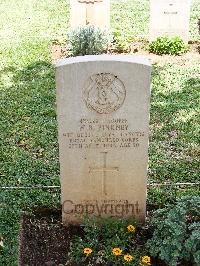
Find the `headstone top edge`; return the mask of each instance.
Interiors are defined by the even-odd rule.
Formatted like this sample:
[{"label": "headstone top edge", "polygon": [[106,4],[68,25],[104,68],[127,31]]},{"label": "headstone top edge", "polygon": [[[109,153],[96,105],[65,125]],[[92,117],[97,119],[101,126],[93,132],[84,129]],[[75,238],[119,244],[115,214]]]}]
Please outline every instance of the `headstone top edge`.
[{"label": "headstone top edge", "polygon": [[63,59],[58,60],[55,66],[57,67],[55,68],[66,66],[64,65],[68,65],[76,63],[81,63],[92,62],[96,61],[99,62],[104,61],[104,62],[108,61],[113,62],[123,62],[139,64],[144,65],[148,67],[150,67],[152,66],[150,62],[147,59],[140,57],[129,55],[88,55],[86,56],[80,56]]}]

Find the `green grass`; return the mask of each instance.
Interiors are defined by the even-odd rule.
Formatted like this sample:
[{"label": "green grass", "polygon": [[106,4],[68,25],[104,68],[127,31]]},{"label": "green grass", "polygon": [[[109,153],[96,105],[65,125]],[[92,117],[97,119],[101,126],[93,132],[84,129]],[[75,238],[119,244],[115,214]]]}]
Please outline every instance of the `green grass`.
[{"label": "green grass", "polygon": [[152,134],[150,140],[150,171],[149,176],[151,180],[158,181],[191,182],[199,181],[199,156],[200,154],[198,138],[199,126],[199,116],[200,108],[199,104],[200,94],[200,68],[198,63],[191,66],[187,65],[183,66],[168,64],[163,67],[154,66],[152,86],[151,109],[151,121],[150,125]]},{"label": "green grass", "polygon": [[[0,124],[1,128],[0,153],[1,159],[0,186],[59,185],[59,175],[57,129],[55,106],[55,72],[51,62],[49,47],[52,41],[57,40],[62,43],[66,38],[69,19],[69,8],[67,0],[45,0],[41,1],[35,0],[5,0],[0,2],[0,67],[1,117]],[[154,182],[172,181],[177,182],[194,182],[199,181],[198,171],[199,155],[198,139],[200,76],[200,68],[198,64],[188,65],[168,64],[161,67],[158,63],[154,67],[152,80],[150,152],[149,171],[149,181]],[[17,265],[19,223],[21,210],[28,210],[35,206],[44,206],[55,207],[59,205],[60,197],[60,191],[30,190],[1,190],[0,197],[0,234],[4,239],[4,247],[0,253],[0,265],[13,266]],[[112,27],[124,31],[124,35],[133,35],[134,38],[147,39],[148,33],[148,1],[120,1],[112,1]],[[199,189],[194,187],[183,191],[156,189],[149,189],[149,202],[164,202],[168,199],[181,194],[199,194]],[[199,39],[195,22],[200,10],[198,0],[194,0],[191,24],[192,40]]]}]

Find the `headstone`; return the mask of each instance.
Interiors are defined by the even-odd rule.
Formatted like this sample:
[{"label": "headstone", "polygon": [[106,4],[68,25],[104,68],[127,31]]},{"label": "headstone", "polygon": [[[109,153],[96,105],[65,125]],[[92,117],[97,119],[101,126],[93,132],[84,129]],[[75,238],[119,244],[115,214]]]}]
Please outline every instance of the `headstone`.
[{"label": "headstone", "polygon": [[57,65],[56,72],[59,137],[59,151],[61,175],[62,213],[64,223],[79,223],[85,214],[101,217],[135,217],[139,222],[144,222],[146,210],[146,184],[148,153],[149,111],[150,87],[150,64],[146,60],[132,56],[99,55],[97,56],[89,56],[77,57],[61,60]]},{"label": "headstone", "polygon": [[189,36],[189,30],[190,10],[191,0],[150,0],[150,42],[161,36],[178,36],[182,38],[188,44]]},{"label": "headstone", "polygon": [[80,26],[91,25],[98,27],[102,29],[108,29],[110,25],[110,0],[70,0],[70,23],[72,28],[75,28]]}]

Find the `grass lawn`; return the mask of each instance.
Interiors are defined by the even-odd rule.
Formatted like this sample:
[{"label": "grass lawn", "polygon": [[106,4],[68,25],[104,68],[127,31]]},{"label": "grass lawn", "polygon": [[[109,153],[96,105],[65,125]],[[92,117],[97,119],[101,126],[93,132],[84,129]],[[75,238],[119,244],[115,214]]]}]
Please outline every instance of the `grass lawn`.
[{"label": "grass lawn", "polygon": [[[1,157],[0,186],[10,186],[59,185],[59,175],[57,129],[55,106],[55,72],[51,62],[50,51],[49,47],[53,41],[65,42],[69,19],[69,5],[67,0],[1,0],[0,5],[0,68],[1,116],[0,124],[1,130]],[[198,170],[200,153],[198,145],[200,84],[200,56],[199,61],[189,64],[170,63],[162,65],[158,64],[154,65],[152,81],[151,116],[150,156],[149,161],[149,182],[195,182],[200,181]],[[18,239],[20,215],[22,211],[27,211],[35,206],[41,206],[58,207],[60,200],[60,189],[54,190],[10,190],[0,189],[0,235],[3,239],[4,246],[0,252],[0,265],[12,266],[17,265],[18,253]],[[132,36],[136,39],[147,39],[148,35],[149,7],[149,1],[145,0],[112,0],[112,27],[123,32],[124,36]],[[161,203],[177,195],[191,193],[200,195],[199,187],[195,187],[179,191],[174,189],[148,189],[148,201]],[[200,13],[199,0],[193,0],[190,29],[191,33],[191,39],[195,41],[200,40],[197,28],[195,23]]]}]

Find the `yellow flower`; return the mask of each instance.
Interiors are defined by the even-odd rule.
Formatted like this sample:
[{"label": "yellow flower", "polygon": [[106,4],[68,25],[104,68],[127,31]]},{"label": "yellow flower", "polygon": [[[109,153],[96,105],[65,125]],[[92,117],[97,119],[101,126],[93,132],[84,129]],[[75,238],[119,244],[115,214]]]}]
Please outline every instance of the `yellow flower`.
[{"label": "yellow flower", "polygon": [[136,230],[136,228],[132,225],[128,225],[127,227],[128,231],[133,232],[137,231]]},{"label": "yellow flower", "polygon": [[83,250],[84,254],[88,255],[92,253],[92,249],[90,248],[84,248],[84,252]]},{"label": "yellow flower", "polygon": [[141,259],[141,263],[145,265],[151,265],[151,258],[148,256],[143,256]]},{"label": "yellow flower", "polygon": [[134,257],[128,254],[126,255],[124,255],[124,260],[130,262],[128,261],[132,261]]},{"label": "yellow flower", "polygon": [[120,248],[113,248],[112,253],[116,256],[117,256],[121,255],[122,251]]}]

